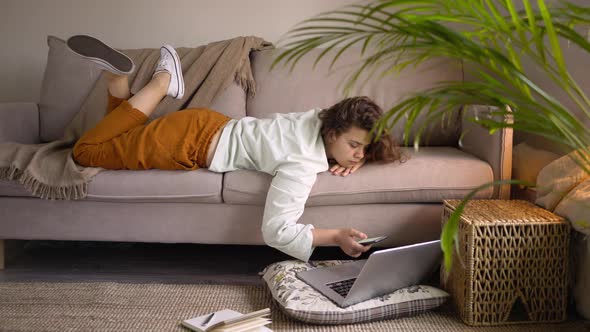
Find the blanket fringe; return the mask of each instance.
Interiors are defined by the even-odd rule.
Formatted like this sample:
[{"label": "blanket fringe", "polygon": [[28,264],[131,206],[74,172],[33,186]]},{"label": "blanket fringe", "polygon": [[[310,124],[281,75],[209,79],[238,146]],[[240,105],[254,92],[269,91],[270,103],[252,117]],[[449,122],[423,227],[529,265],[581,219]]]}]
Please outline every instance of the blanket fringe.
[{"label": "blanket fringe", "polygon": [[31,192],[35,196],[45,199],[54,200],[76,200],[86,198],[88,188],[87,183],[76,184],[65,186],[52,186],[41,182],[36,179],[27,171],[22,171],[13,165],[9,167],[0,168],[0,179],[17,181],[23,185],[27,191]]},{"label": "blanket fringe", "polygon": [[4,167],[0,168],[0,180],[17,180],[22,176],[22,172],[18,168],[13,165],[9,166],[11,167]]},{"label": "blanket fringe", "polygon": [[256,92],[255,81],[252,79],[247,79],[249,78],[243,76],[238,72],[237,71],[234,80],[238,85],[244,89],[246,93],[248,98],[254,97]]}]

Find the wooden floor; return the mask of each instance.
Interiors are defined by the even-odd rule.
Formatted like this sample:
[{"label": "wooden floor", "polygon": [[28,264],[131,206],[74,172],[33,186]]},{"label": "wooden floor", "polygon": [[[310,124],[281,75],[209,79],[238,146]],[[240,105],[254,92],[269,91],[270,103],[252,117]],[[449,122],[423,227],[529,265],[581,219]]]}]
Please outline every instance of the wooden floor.
[{"label": "wooden floor", "polygon": [[[290,257],[274,249],[264,246],[248,246],[214,245],[138,243],[57,241],[14,241],[6,240],[6,268],[0,271],[0,281],[101,281],[155,283],[209,283],[262,284],[259,273],[266,266],[274,262],[291,259]],[[311,259],[348,259],[338,248],[317,248]]]}]

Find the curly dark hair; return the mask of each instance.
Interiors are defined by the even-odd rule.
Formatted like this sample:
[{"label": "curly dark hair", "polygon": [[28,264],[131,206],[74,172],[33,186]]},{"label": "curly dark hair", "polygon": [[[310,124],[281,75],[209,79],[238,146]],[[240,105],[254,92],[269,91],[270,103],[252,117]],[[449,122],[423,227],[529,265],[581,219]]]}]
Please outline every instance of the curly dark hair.
[{"label": "curly dark hair", "polygon": [[[321,133],[323,137],[327,137],[331,133],[339,136],[353,126],[366,130],[370,132],[384,113],[382,109],[369,98],[365,96],[347,98],[328,108],[320,111],[319,117],[322,121]],[[380,161],[391,162],[402,159],[401,153],[399,148],[392,136],[388,133],[383,133],[376,142],[375,139],[375,134],[372,135],[370,144],[367,149],[365,156],[366,161]]]}]

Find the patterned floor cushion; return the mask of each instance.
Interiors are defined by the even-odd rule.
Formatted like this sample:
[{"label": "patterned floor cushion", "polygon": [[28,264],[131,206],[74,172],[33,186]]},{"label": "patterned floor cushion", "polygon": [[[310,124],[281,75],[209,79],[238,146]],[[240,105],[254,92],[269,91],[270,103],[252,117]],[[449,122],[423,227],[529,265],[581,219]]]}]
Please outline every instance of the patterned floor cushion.
[{"label": "patterned floor cushion", "polygon": [[443,304],[449,296],[445,291],[430,286],[420,285],[400,289],[391,293],[344,308],[338,306],[326,297],[298,278],[295,273],[323,266],[332,266],[350,261],[311,261],[307,263],[296,260],[291,260],[271,264],[261,273],[273,297],[277,303],[286,314],[295,319],[310,323],[323,324],[349,324],[415,315],[437,307]]}]

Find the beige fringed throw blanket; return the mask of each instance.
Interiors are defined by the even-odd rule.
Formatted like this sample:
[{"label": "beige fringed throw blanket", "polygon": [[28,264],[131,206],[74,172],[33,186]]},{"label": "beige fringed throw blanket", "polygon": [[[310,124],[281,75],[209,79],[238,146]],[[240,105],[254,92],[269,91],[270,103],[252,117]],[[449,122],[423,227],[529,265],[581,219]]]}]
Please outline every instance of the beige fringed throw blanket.
[{"label": "beige fringed throw blanket", "polygon": [[[103,169],[82,167],[73,162],[71,151],[74,145],[84,132],[94,127],[105,115],[107,104],[107,91],[105,79],[100,78],[95,85],[82,105],[80,110],[65,130],[64,137],[60,140],[44,144],[29,145],[14,143],[0,143],[0,179],[16,180],[23,184],[33,195],[49,199],[81,199],[86,197],[88,184],[92,177]],[[195,107],[208,107],[217,95],[234,81],[243,87],[250,96],[256,93],[249,58],[250,51],[271,48],[272,44],[256,37],[240,37],[217,42],[194,48],[177,48],[182,63],[185,85],[185,95],[179,101],[166,96],[149,118],[153,119],[180,109]],[[137,70],[130,76],[131,93],[135,93],[149,82],[159,55],[159,48],[123,51],[135,61]]]}]

